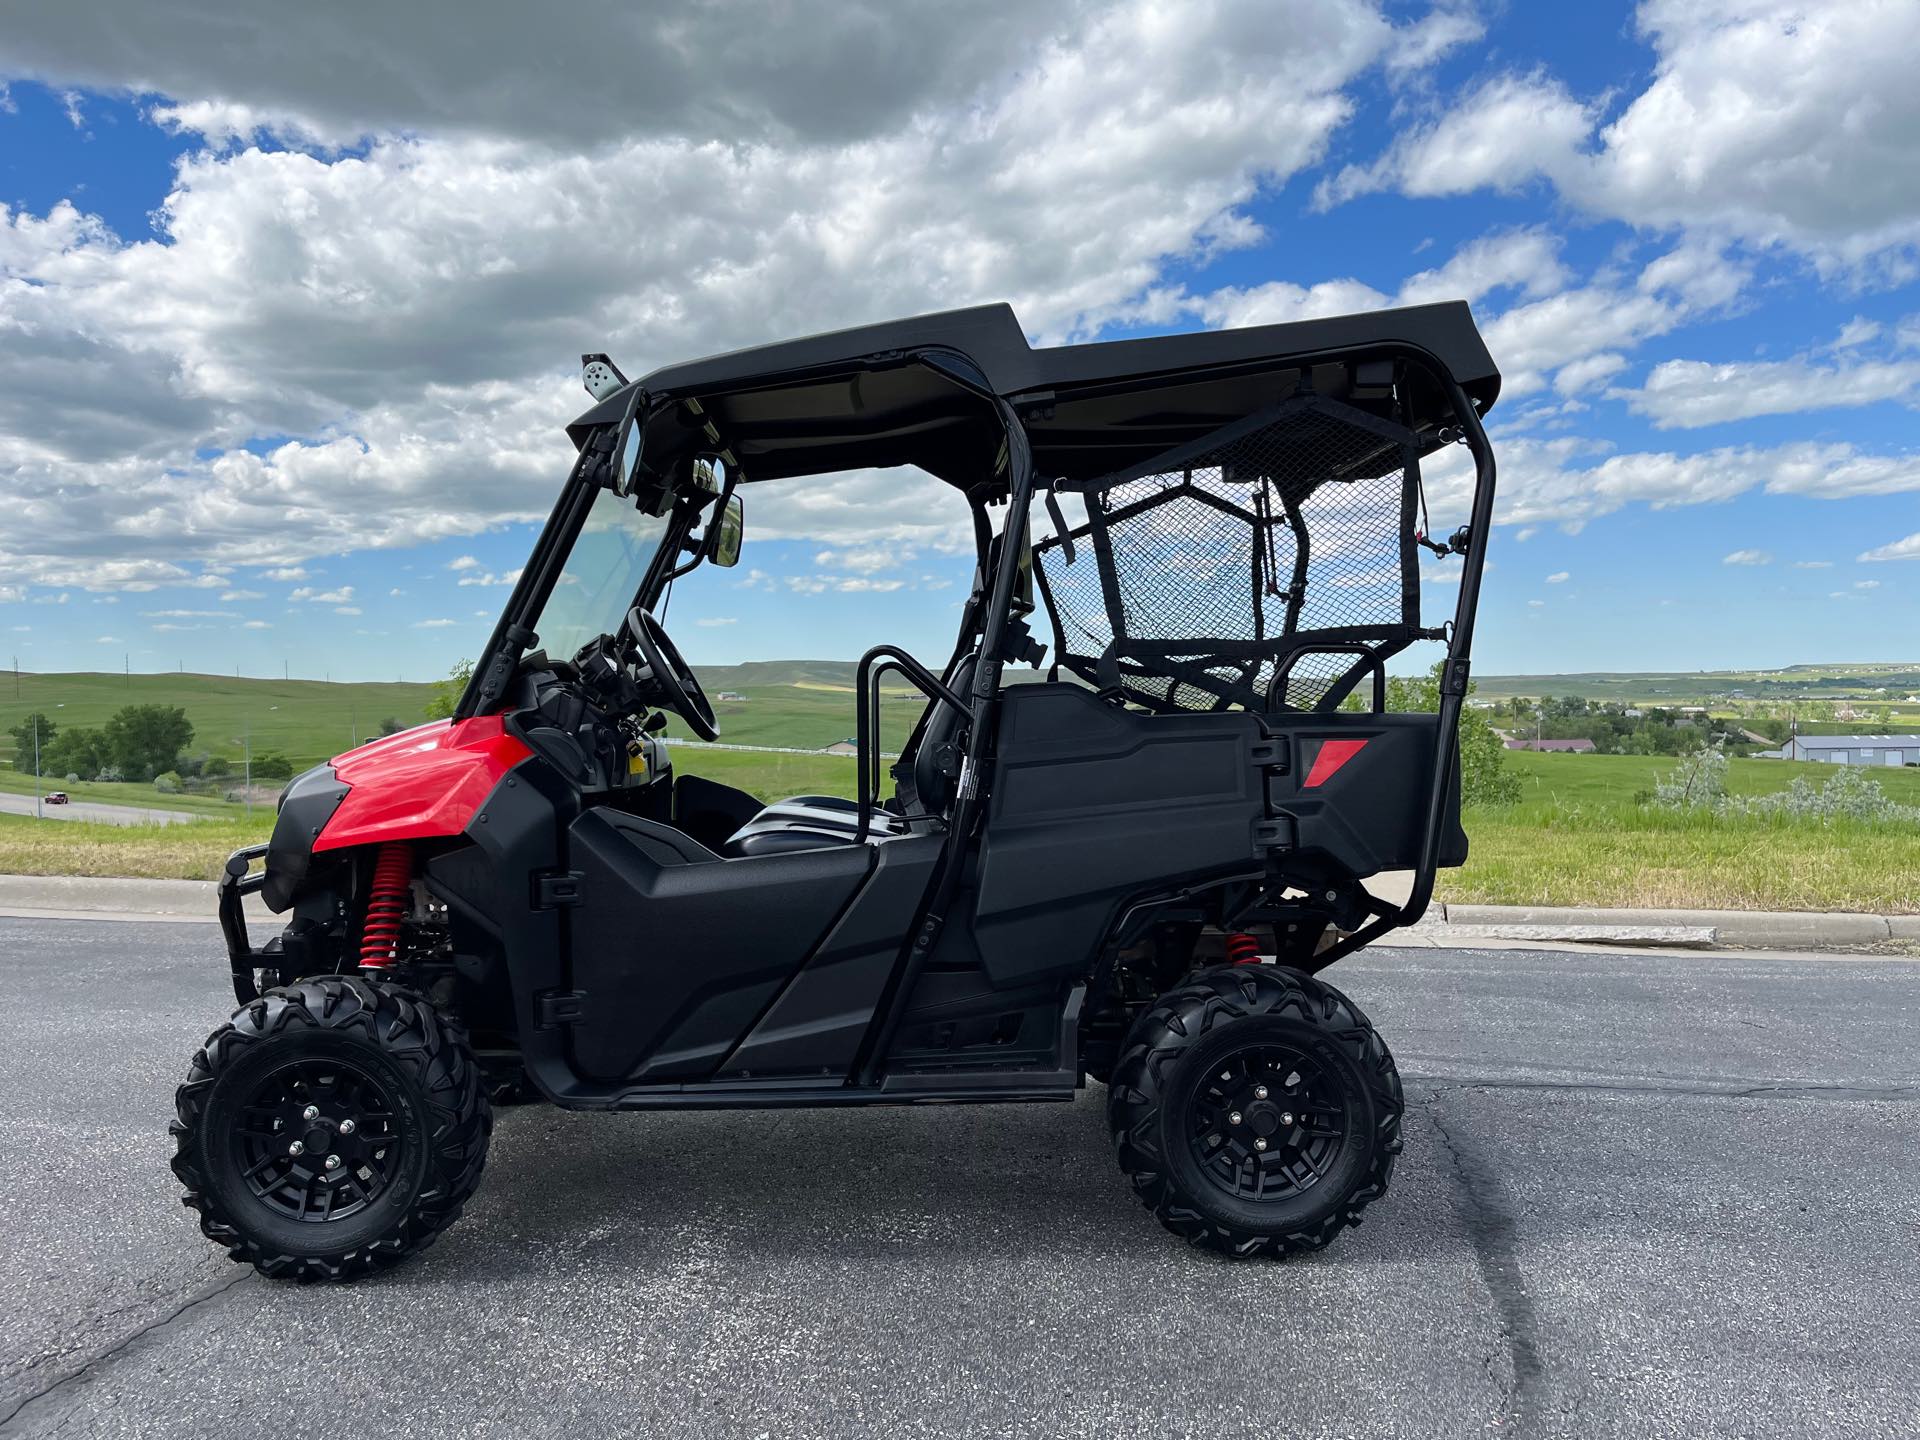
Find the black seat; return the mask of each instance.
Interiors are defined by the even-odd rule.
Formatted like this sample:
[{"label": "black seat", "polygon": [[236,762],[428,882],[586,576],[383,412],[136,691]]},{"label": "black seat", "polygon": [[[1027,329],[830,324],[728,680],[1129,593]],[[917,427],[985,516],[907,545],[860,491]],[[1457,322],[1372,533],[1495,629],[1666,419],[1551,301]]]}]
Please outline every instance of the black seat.
[{"label": "black seat", "polygon": [[[721,847],[721,854],[734,858],[815,849],[854,842],[859,807],[854,801],[828,796],[801,796],[768,805],[735,831]],[[883,841],[908,832],[911,818],[945,814],[951,801],[955,769],[954,740],[965,719],[948,704],[935,700],[921,732],[911,771],[912,793],[903,786],[897,809],[876,807],[869,823],[868,842]],[[948,686],[964,696],[975,672],[973,656],[967,656],[953,668]]]}]

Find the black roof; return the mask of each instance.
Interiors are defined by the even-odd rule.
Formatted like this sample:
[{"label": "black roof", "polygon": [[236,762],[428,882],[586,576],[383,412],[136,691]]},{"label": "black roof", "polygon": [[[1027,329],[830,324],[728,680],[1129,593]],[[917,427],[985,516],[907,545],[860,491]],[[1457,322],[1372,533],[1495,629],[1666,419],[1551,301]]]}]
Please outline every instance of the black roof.
[{"label": "black roof", "polygon": [[1292,394],[1301,386],[1385,414],[1393,407],[1432,443],[1452,412],[1438,371],[1455,380],[1483,413],[1498,395],[1501,380],[1464,301],[1281,324],[1035,349],[1008,304],[979,306],[789,340],[660,368],[590,409],[568,427],[578,446],[594,427],[619,421],[637,384],[649,399],[646,453],[655,458],[707,443],[703,427],[713,422],[749,480],[909,463],[965,487],[991,473],[1000,442],[1000,423],[980,391],[1006,399],[1022,415],[1041,474],[1085,479],[1142,460]]}]

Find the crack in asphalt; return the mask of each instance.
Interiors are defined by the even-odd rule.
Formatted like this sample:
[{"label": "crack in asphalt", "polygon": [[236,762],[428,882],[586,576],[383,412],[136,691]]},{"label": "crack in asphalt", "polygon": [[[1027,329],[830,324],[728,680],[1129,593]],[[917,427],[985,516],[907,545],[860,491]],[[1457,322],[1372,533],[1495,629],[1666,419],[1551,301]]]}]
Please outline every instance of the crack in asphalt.
[{"label": "crack in asphalt", "polygon": [[29,1409],[127,1350],[141,1339],[164,1329],[191,1312],[217,1299],[252,1277],[253,1271],[247,1270],[218,1283],[206,1286],[183,1299],[167,1312],[137,1327],[117,1341],[96,1351],[82,1362],[49,1379],[45,1384],[25,1395],[0,1416],[0,1432],[5,1432]]},{"label": "crack in asphalt", "polygon": [[1679,1096],[1716,1099],[1799,1099],[1810,1098],[1876,1102],[1920,1100],[1920,1084],[1897,1082],[1883,1086],[1832,1085],[1809,1082],[1755,1082],[1736,1088],[1731,1084],[1694,1086],[1653,1082],[1636,1083],[1625,1081],[1560,1081],[1517,1079],[1496,1079],[1432,1072],[1402,1071],[1403,1078],[1435,1084],[1434,1095],[1457,1089],[1559,1091]]},{"label": "crack in asphalt", "polygon": [[[1507,1398],[1507,1418],[1513,1427],[1509,1434],[1537,1435],[1546,1374],[1537,1339],[1538,1319],[1524,1281],[1520,1260],[1517,1223],[1504,1205],[1499,1177],[1485,1161],[1453,1136],[1441,1114],[1442,1089],[1429,1091],[1428,1115],[1449,1157],[1464,1204],[1459,1208],[1479,1272],[1494,1302],[1497,1326],[1507,1349],[1513,1380]],[[1486,1364],[1491,1379],[1495,1355],[1489,1354]]]}]

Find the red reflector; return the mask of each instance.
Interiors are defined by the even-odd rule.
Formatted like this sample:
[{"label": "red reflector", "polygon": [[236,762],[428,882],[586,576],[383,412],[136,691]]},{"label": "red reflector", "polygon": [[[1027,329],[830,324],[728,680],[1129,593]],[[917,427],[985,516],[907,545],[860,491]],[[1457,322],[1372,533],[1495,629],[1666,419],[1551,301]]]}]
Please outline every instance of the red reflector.
[{"label": "red reflector", "polygon": [[1315,788],[1327,781],[1367,744],[1367,740],[1329,740],[1322,742],[1301,788]]}]

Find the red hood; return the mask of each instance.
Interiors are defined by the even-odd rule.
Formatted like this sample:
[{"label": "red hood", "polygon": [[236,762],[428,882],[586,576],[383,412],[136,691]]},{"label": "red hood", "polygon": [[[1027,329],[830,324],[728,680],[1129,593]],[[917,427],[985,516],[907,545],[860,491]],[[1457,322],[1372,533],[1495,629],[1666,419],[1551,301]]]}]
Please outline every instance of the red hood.
[{"label": "red hood", "polygon": [[315,852],[399,840],[460,835],[506,773],[531,753],[521,741],[505,732],[503,716],[489,715],[458,722],[436,721],[377,740],[337,756],[331,762],[337,778],[351,788],[314,843]]}]

